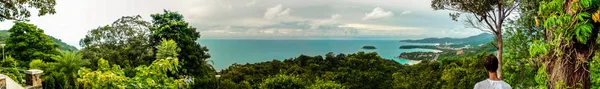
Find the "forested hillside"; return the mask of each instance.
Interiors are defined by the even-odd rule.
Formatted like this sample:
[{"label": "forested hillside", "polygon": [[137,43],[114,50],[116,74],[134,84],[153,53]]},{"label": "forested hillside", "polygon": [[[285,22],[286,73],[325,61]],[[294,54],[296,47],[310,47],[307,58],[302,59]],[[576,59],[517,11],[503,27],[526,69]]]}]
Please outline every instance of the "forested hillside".
[{"label": "forested hillside", "polygon": [[421,43],[438,43],[442,44],[442,45],[446,43],[450,43],[453,45],[458,45],[462,46],[467,45],[476,46],[481,44],[485,44],[490,42],[494,40],[494,36],[492,34],[486,33],[482,33],[477,35],[463,38],[453,38],[449,37],[441,38],[427,38],[416,40],[403,40],[399,41],[402,42]]},{"label": "forested hillside", "polygon": [[[55,44],[59,45],[59,49],[61,50],[70,51],[75,51],[79,50],[75,47],[67,44],[61,41],[61,40],[48,35],[49,38],[52,39]],[[7,31],[9,30],[0,30],[0,42],[4,42],[9,36],[10,34],[11,33]]]}]

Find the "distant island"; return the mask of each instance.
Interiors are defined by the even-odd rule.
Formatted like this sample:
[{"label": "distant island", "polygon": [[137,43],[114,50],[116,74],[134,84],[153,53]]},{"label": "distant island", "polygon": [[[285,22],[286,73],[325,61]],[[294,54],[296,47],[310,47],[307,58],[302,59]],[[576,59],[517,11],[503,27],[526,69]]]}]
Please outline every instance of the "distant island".
[{"label": "distant island", "polygon": [[376,47],[374,46],[363,46],[362,49],[376,49]]}]

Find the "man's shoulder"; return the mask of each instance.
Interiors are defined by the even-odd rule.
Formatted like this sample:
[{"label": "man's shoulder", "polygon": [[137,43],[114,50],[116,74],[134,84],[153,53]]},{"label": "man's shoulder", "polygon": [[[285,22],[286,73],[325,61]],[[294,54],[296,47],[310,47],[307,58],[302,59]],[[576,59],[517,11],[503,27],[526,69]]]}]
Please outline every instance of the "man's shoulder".
[{"label": "man's shoulder", "polygon": [[507,83],[503,81],[502,81],[501,85],[502,83],[502,88],[507,89],[512,89],[512,87]]},{"label": "man's shoulder", "polygon": [[486,84],[490,84],[486,82],[488,81],[486,80],[481,80],[483,81],[479,81],[479,82],[475,84],[474,89],[484,89],[485,86],[489,86]]},{"label": "man's shoulder", "polygon": [[487,79],[485,80],[483,80],[476,83],[476,85],[488,84],[487,83]]}]

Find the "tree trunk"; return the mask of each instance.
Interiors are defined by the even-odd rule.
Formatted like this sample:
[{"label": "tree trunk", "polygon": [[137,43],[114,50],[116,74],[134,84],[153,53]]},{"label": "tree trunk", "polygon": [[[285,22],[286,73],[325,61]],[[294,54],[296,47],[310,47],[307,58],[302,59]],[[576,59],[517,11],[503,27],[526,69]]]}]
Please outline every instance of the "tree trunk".
[{"label": "tree trunk", "polygon": [[498,62],[497,75],[498,79],[502,79],[502,56],[503,48],[502,31],[502,24],[505,17],[504,16],[503,4],[503,0],[498,0],[498,12],[497,19],[498,19],[496,24],[495,25],[496,29],[495,34],[496,34],[497,48],[497,55]]},{"label": "tree trunk", "polygon": [[[552,89],[561,89],[569,87],[573,89],[587,89],[591,88],[590,74],[588,61],[589,62],[593,56],[595,50],[596,50],[598,34],[591,34],[586,43],[584,44],[579,42],[575,40],[567,41],[563,41],[557,44],[556,48],[550,48],[559,50],[550,50],[547,55],[541,58],[548,74],[548,81],[547,88]],[[554,42],[553,39],[554,37],[550,29],[546,36],[546,42],[549,43]],[[571,8],[571,2],[574,0],[565,0],[564,8]],[[569,14],[574,14],[568,9],[564,10]],[[600,31],[595,29],[591,33],[597,33]],[[553,54],[557,51],[560,51],[561,55]],[[593,24],[595,28],[599,27],[599,24]],[[563,39],[568,39],[566,38],[560,38]],[[568,30],[573,30],[572,28]]]},{"label": "tree trunk", "polygon": [[496,54],[498,61],[498,67],[496,73],[497,71],[497,77],[500,79],[502,79],[502,58],[503,46],[503,42],[501,33],[498,33],[501,35],[496,35],[497,39],[496,41],[497,43],[497,56]]}]

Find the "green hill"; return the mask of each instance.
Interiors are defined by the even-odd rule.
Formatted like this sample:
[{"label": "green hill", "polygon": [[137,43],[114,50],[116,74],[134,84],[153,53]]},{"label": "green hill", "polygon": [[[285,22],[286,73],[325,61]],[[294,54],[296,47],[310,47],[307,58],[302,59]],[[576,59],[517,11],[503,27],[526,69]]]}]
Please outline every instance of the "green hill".
[{"label": "green hill", "polygon": [[483,33],[481,34],[464,38],[451,38],[447,37],[443,38],[428,38],[417,40],[401,40],[400,42],[420,43],[438,43],[442,44],[447,43],[451,43],[454,45],[467,45],[476,46],[481,44],[485,44],[490,42],[494,40],[494,35],[487,33]]},{"label": "green hill", "polygon": [[[54,37],[48,35],[48,37],[52,39],[53,40],[55,44],[59,45],[59,49],[61,50],[68,51],[75,51],[79,50],[75,47],[67,44],[61,41],[61,40]],[[10,32],[7,31],[9,30],[0,30],[0,42],[2,42],[2,43],[9,37],[10,33]]]}]

